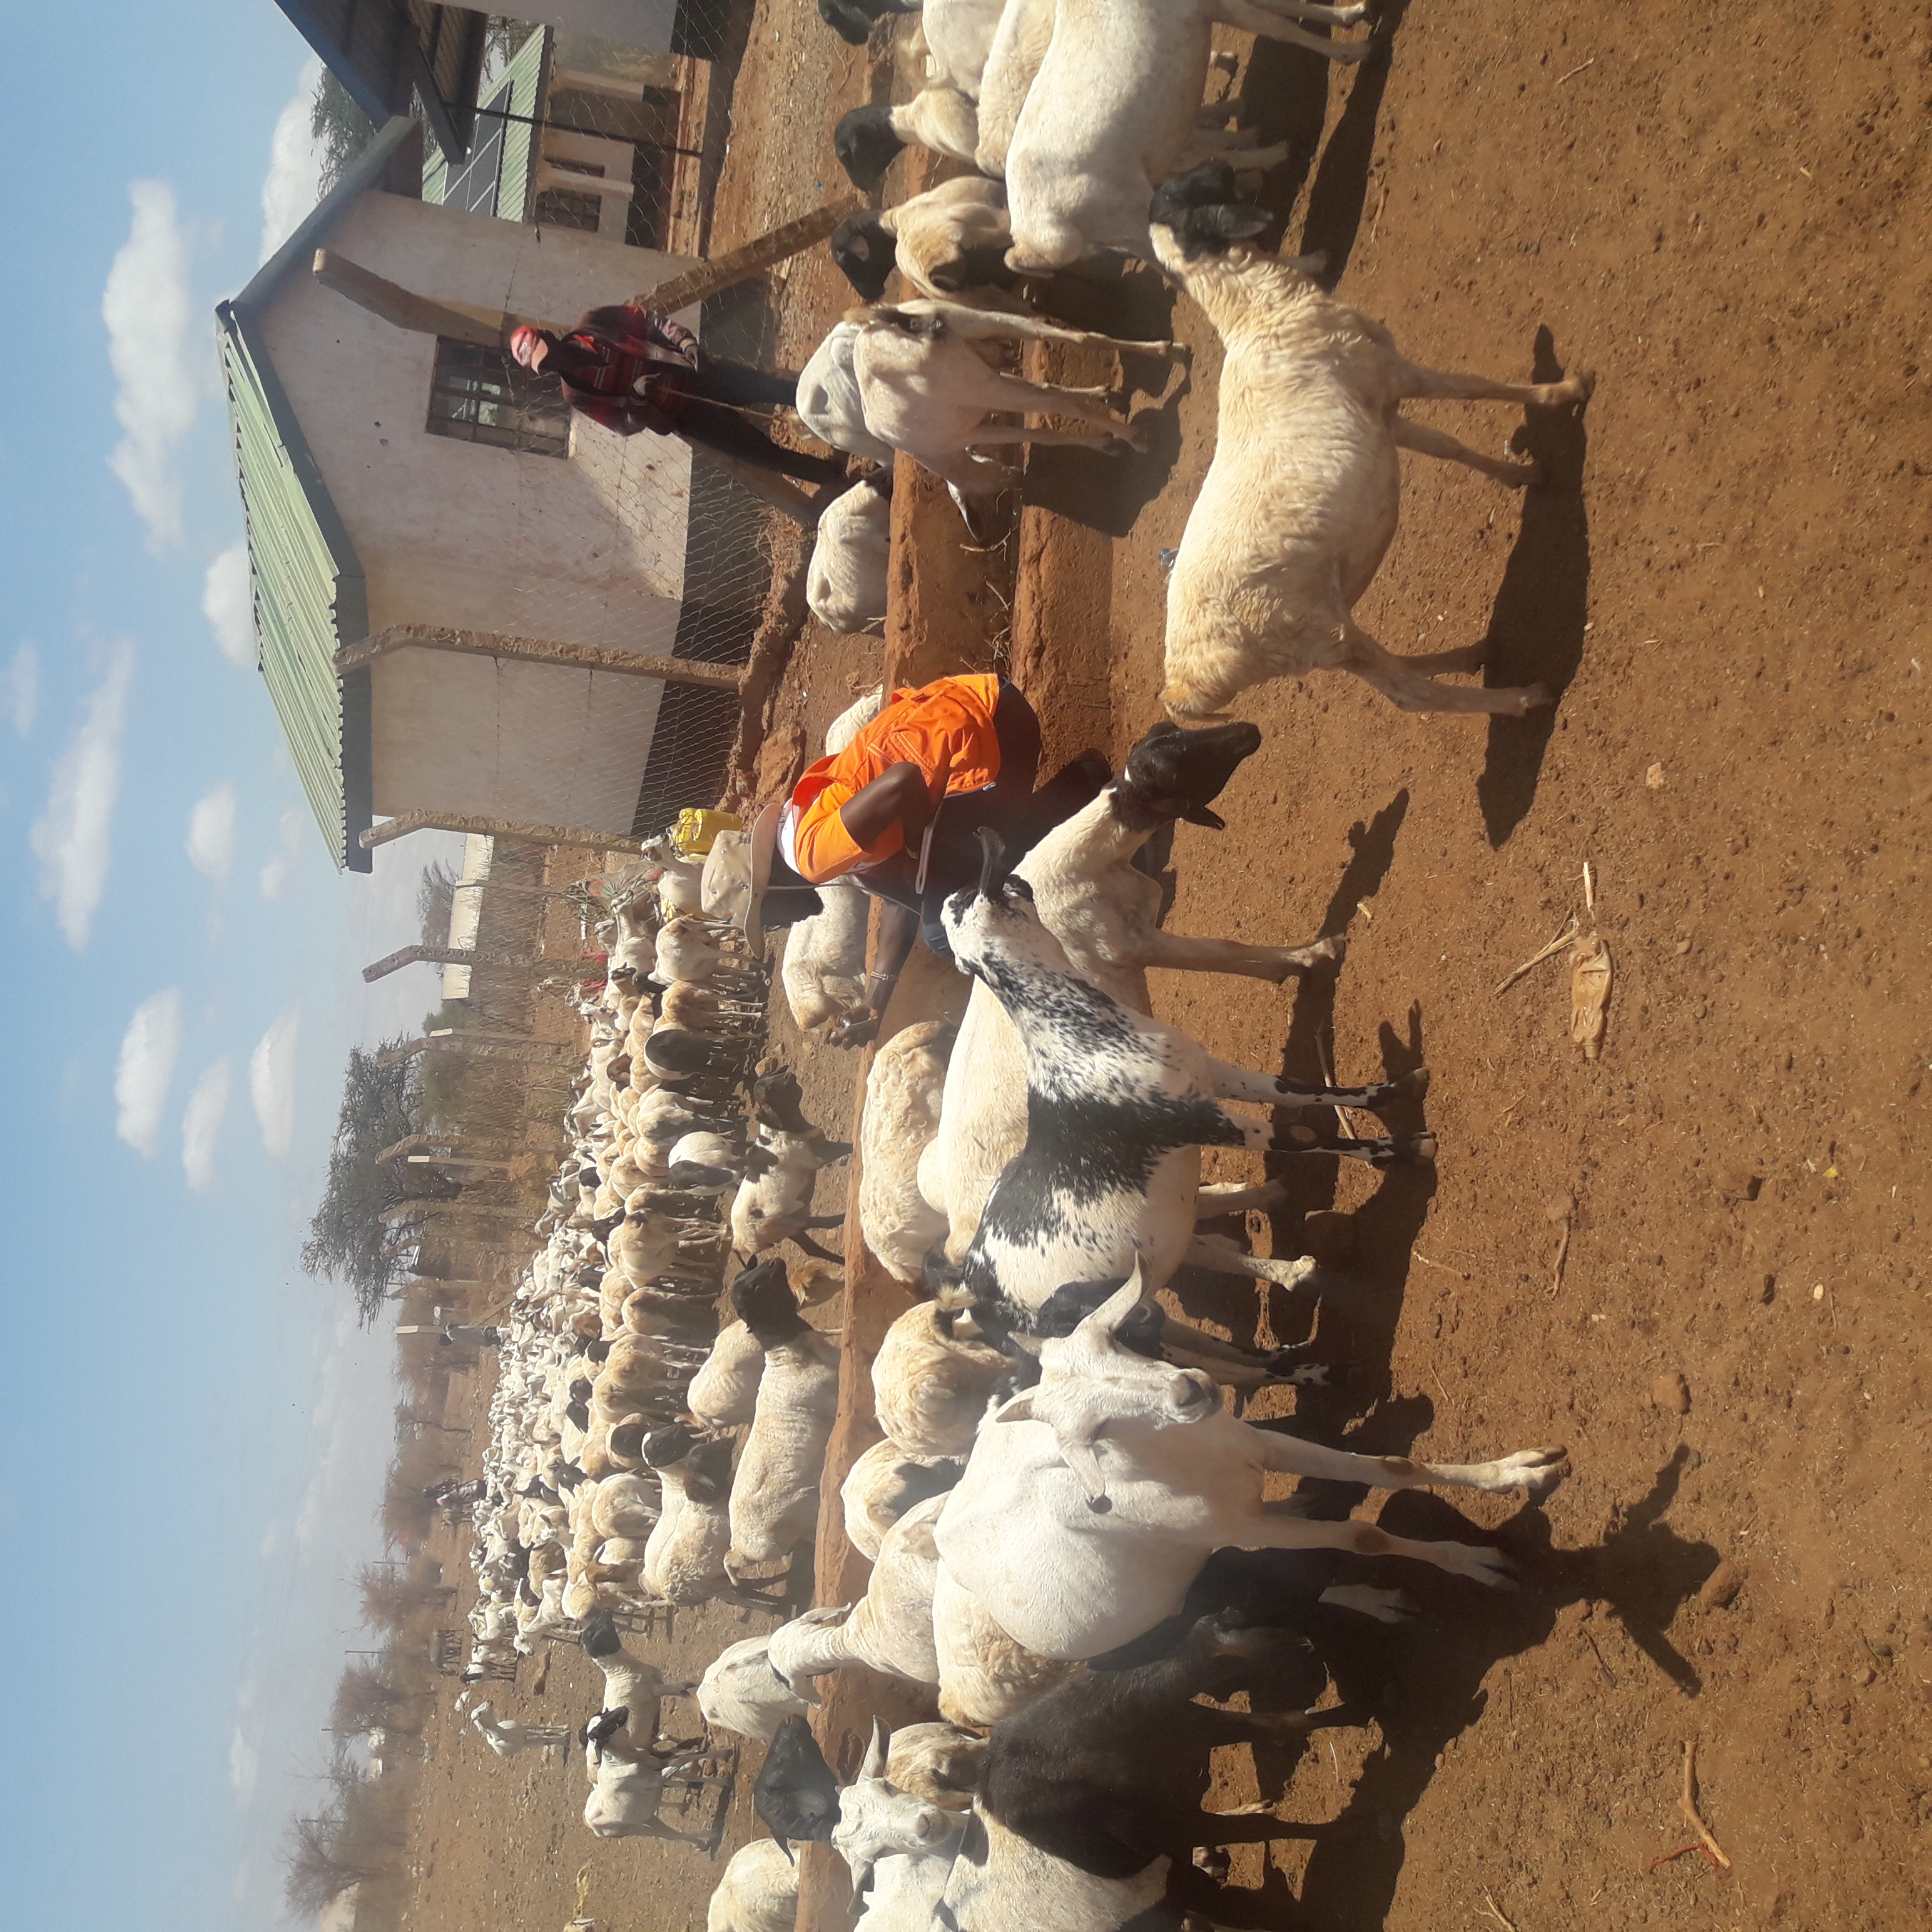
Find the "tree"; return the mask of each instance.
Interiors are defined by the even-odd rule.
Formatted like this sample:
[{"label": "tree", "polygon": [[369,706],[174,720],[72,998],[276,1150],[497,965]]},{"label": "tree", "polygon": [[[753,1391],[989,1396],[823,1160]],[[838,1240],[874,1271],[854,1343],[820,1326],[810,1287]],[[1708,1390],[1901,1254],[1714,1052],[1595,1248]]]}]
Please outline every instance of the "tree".
[{"label": "tree", "polygon": [[395,1728],[410,1700],[408,1694],[389,1682],[379,1666],[359,1660],[346,1664],[331,1705],[331,1728],[341,1733],[365,1732],[374,1728]]},{"label": "tree", "polygon": [[363,1324],[372,1323],[392,1288],[406,1273],[410,1244],[397,1239],[398,1228],[382,1220],[385,1213],[411,1199],[455,1198],[461,1186],[424,1168],[376,1159],[385,1149],[418,1130],[421,1109],[418,1076],[412,1062],[383,1066],[382,1054],[401,1042],[392,1040],[372,1054],[352,1047],[324,1192],[302,1250],[302,1266],[310,1275],[326,1275],[352,1289]]},{"label": "tree", "polygon": [[320,148],[320,193],[325,196],[335,187],[356,158],[372,143],[377,130],[332,72],[325,67],[311,106],[310,131]]},{"label": "tree", "polygon": [[359,1568],[356,1577],[362,1621],[367,1628],[392,1634],[402,1631],[417,1616],[453,1594],[448,1588],[394,1564],[370,1564]]},{"label": "tree", "polygon": [[350,1854],[345,1840],[346,1807],[338,1800],[322,1814],[293,1818],[285,1836],[282,1857],[284,1867],[284,1898],[293,1915],[316,1916],[351,1888],[382,1876],[383,1862],[363,1862]]},{"label": "tree", "polygon": [[424,866],[418,884],[417,906],[422,938],[424,944],[440,946],[448,944],[458,873],[440,859]]}]

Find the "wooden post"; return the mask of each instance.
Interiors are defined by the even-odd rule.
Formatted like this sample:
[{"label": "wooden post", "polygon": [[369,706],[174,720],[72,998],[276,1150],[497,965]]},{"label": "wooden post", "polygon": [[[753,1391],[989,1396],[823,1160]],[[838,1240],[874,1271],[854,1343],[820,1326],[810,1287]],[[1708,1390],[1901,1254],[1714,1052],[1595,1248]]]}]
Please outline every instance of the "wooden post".
[{"label": "wooden post", "polygon": [[560,962],[542,956],[532,957],[487,947],[466,949],[418,944],[404,947],[362,969],[364,981],[372,983],[412,963],[549,970]]},{"label": "wooden post", "polygon": [[435,626],[408,625],[388,627],[338,651],[334,664],[338,676],[365,667],[400,649],[414,648],[545,664],[609,674],[654,678],[666,682],[734,690],[738,686],[740,667],[603,649],[571,643],[535,640],[502,634]]},{"label": "wooden post", "polygon": [[554,826],[422,808],[400,814],[361,832],[358,843],[368,850],[418,830],[428,829],[488,836],[496,839],[545,846],[580,847],[600,852],[616,848],[631,848],[636,842],[630,832],[603,829]]},{"label": "wooden post", "polygon": [[[313,258],[312,272],[322,284],[400,328],[502,347],[513,328],[526,325],[562,334],[572,323],[438,301],[422,296],[388,280],[329,249],[320,249]],[[865,205],[862,197],[850,194],[760,236],[744,247],[696,266],[632,297],[635,304],[668,313],[686,308],[759,274],[827,238],[844,217]],[[568,186],[601,194],[629,194],[628,188],[591,178],[571,178]]]}]

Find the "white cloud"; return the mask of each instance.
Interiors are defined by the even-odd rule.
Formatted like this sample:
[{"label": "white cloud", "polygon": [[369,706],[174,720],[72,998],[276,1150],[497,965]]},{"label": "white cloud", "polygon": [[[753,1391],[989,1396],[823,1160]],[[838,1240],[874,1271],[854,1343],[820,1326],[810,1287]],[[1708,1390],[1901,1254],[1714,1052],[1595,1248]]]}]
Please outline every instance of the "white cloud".
[{"label": "white cloud", "polygon": [[138,514],[148,528],[149,550],[158,552],[179,541],[182,527],[182,483],[175,466],[176,450],[192,424],[206,378],[190,352],[190,334],[197,327],[188,281],[188,249],[172,185],[164,181],[144,179],[129,184],[134,214],[129,238],[113,259],[104,292],[101,311],[109,334],[109,357],[117,383],[115,412],[125,434],[107,460],[110,469],[127,488]]},{"label": "white cloud", "polygon": [[112,817],[121,776],[121,742],[134,658],[131,646],[118,646],[100,685],[88,695],[76,733],[52,767],[47,803],[30,829],[30,848],[41,864],[40,896],[54,902],[61,930],[76,951],[86,949],[94,914],[104,892],[110,856]]},{"label": "white cloud", "polygon": [[212,560],[205,576],[201,608],[223,655],[241,669],[253,670],[257,664],[257,650],[247,542],[245,538],[238,539]]},{"label": "white cloud", "polygon": [[248,1738],[238,1727],[231,1727],[229,1757],[229,1778],[238,1807],[244,1811],[252,1808],[260,1772],[260,1751],[258,1745]]},{"label": "white cloud", "polygon": [[32,642],[22,642],[16,650],[8,673],[6,703],[16,736],[24,738],[31,732],[38,713],[40,689],[40,664],[38,650]]},{"label": "white cloud", "polygon": [[121,1046],[114,1090],[117,1106],[116,1135],[145,1156],[152,1156],[157,1150],[162,1115],[180,1052],[182,1028],[182,997],[179,988],[169,987],[142,1003],[132,1016]]},{"label": "white cloud", "polygon": [[302,848],[302,835],[305,815],[301,807],[290,806],[281,814],[278,829],[278,849],[276,855],[262,867],[259,877],[260,889],[263,898],[272,901],[281,898],[298,862]]},{"label": "white cloud", "polygon": [[320,199],[322,157],[321,146],[310,128],[312,106],[322,68],[320,59],[313,58],[304,64],[298,78],[296,94],[280,110],[272,136],[270,165],[260,193],[263,219],[260,256],[264,262],[278,250],[314,207]]},{"label": "white cloud", "polygon": [[300,1010],[292,1006],[280,1014],[256,1044],[250,1060],[250,1093],[266,1151],[275,1160],[285,1158],[292,1146],[295,1121],[295,1085]]},{"label": "white cloud", "polygon": [[231,781],[218,781],[190,809],[185,851],[196,869],[219,883],[225,882],[232,868],[238,800],[237,789]]},{"label": "white cloud", "polygon": [[231,1090],[231,1068],[225,1056],[207,1067],[197,1081],[185,1106],[182,1123],[182,1162],[188,1187],[197,1194],[213,1192],[218,1182],[216,1155]]}]

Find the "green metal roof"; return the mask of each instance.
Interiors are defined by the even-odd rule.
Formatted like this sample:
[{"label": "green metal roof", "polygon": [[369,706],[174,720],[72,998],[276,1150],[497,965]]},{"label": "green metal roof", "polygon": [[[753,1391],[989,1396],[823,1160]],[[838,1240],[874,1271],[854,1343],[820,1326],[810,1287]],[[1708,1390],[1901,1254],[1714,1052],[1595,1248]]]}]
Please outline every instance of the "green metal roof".
[{"label": "green metal roof", "polygon": [[216,310],[237,476],[244,514],[258,664],[281,722],[304,790],[338,868],[369,872],[373,860],[358,838],[374,819],[370,674],[366,668],[339,678],[334,666],[338,649],[362,640],[369,631],[364,571],[266,350],[260,324],[269,302],[289,273],[308,266],[331,226],[358,194],[373,186],[411,193],[421,177],[419,127],[400,116],[389,123],[332,190],[240,294]]},{"label": "green metal roof", "polygon": [[[553,34],[542,26],[531,32],[478,110],[470,159],[452,165],[440,150],[425,157],[421,198],[440,206],[449,199],[452,183],[458,183],[458,197],[474,211],[518,223],[529,220],[535,196],[538,130],[532,123],[542,118]],[[465,182],[481,166],[491,170],[487,204],[482,182]]]}]

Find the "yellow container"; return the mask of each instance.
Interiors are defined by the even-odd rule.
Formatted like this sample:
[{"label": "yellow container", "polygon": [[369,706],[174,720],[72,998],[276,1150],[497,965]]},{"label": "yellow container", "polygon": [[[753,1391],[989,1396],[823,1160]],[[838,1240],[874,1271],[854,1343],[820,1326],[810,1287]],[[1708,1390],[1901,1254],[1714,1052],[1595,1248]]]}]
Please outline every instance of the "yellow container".
[{"label": "yellow container", "polygon": [[673,842],[682,853],[691,856],[708,854],[718,832],[742,829],[743,821],[736,814],[713,809],[688,807],[680,812],[673,834]]}]

